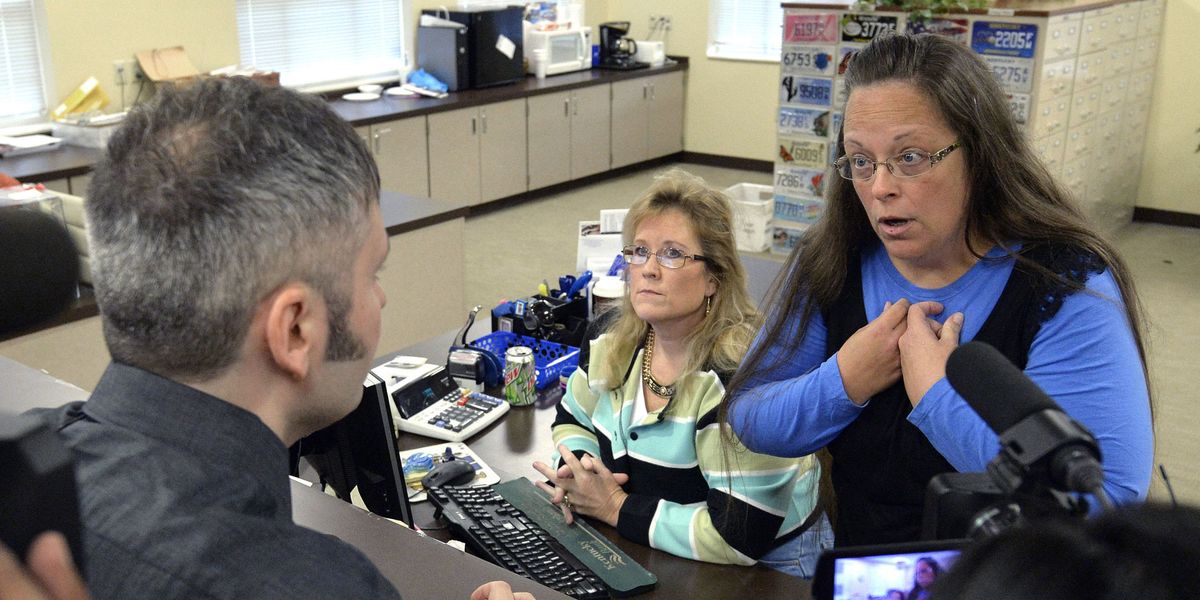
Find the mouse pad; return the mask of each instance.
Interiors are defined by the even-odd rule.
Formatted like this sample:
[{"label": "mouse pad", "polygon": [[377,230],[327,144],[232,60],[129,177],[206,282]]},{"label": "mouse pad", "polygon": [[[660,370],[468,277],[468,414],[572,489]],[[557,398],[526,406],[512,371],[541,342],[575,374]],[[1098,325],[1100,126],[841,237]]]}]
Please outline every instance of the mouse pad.
[{"label": "mouse pad", "polygon": [[427,500],[427,495],[421,483],[421,478],[428,473],[428,469],[416,469],[410,468],[410,459],[419,453],[431,456],[433,465],[437,465],[446,460],[445,455],[446,449],[450,450],[455,460],[461,460],[472,465],[476,472],[475,479],[469,484],[473,487],[494,484],[500,482],[500,476],[464,443],[458,442],[447,442],[400,452],[401,461],[406,485],[409,489],[410,503],[421,502]]}]

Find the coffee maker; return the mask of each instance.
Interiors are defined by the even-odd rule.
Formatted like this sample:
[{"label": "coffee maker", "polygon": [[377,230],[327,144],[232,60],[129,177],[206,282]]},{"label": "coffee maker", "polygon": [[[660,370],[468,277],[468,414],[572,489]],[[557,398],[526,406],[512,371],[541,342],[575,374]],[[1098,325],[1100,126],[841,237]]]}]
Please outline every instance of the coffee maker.
[{"label": "coffee maker", "polygon": [[634,58],[637,47],[636,41],[623,36],[628,33],[630,26],[630,21],[622,21],[618,22],[607,22],[599,25],[600,37],[600,61],[596,68],[616,70],[630,70],[646,68],[650,65],[644,62],[637,62]]}]

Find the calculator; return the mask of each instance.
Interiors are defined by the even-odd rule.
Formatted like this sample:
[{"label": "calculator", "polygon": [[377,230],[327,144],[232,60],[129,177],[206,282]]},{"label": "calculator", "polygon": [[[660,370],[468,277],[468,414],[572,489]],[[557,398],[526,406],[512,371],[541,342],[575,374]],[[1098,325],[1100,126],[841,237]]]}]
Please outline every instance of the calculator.
[{"label": "calculator", "polygon": [[466,440],[502,417],[511,407],[504,399],[460,387],[445,368],[441,367],[418,380],[396,389],[389,383],[389,393],[397,409],[394,419],[398,429],[432,438],[453,442]]}]

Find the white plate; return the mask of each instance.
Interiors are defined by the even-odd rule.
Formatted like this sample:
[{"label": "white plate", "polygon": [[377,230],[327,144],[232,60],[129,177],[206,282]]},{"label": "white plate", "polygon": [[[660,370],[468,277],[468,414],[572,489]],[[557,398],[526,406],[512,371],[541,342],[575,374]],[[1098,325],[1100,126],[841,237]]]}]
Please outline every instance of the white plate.
[{"label": "white plate", "polygon": [[349,101],[372,101],[380,98],[380,94],[376,93],[352,92],[354,93],[347,93],[342,96],[342,99]]},{"label": "white plate", "polygon": [[399,86],[387,88],[385,92],[388,96],[403,97],[407,97],[409,98],[416,97],[420,94],[407,90]]}]

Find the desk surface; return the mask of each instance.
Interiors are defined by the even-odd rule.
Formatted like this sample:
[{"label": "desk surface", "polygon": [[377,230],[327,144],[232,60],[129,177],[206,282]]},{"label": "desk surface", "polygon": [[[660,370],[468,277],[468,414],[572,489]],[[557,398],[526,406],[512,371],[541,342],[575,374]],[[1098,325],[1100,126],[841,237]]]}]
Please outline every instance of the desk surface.
[{"label": "desk surface", "polygon": [[[724,598],[763,597],[804,599],[809,597],[809,582],[761,566],[747,567],[708,564],[680,558],[622,538],[615,529],[599,523],[592,524],[626,553],[656,575],[660,581],[657,589],[636,598]],[[511,477],[526,477],[532,480],[544,479],[530,465],[535,460],[548,460],[553,446],[551,428],[559,398],[558,393],[542,394],[535,404],[527,407],[513,407],[505,417],[465,442],[493,468]],[[761,299],[782,263],[772,260],[743,255],[743,262],[747,269],[752,296],[757,300]],[[396,355],[422,356],[437,362],[442,362],[457,331],[453,331],[382,357],[375,364],[381,364]],[[438,440],[403,432],[399,441],[402,451],[435,444]],[[422,527],[432,522],[432,510],[427,502],[413,505],[416,522]],[[480,318],[467,337],[474,339],[488,332],[489,326]]]},{"label": "desk surface", "polygon": [[432,538],[423,536],[385,518],[372,514],[292,479],[293,518],[296,523],[324,533],[334,535],[357,548],[369,557],[382,574],[398,589],[406,600],[431,599],[466,600],[477,586],[488,581],[506,580],[514,590],[533,593],[539,600],[565,599],[567,596],[465,553]]}]

